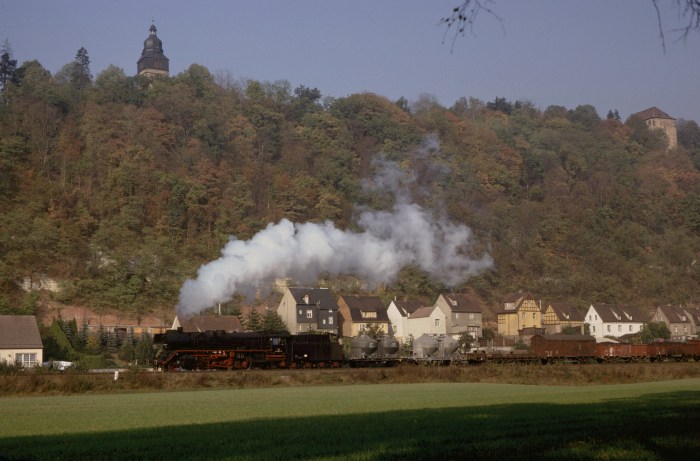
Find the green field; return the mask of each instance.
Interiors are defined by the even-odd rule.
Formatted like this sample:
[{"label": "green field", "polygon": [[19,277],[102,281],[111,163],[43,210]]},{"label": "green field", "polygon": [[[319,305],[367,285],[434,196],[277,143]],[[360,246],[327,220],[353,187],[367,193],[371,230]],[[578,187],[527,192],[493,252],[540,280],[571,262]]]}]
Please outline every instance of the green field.
[{"label": "green field", "polygon": [[328,460],[459,459],[501,459],[700,460],[700,378],[636,384],[589,386],[539,386],[472,383],[448,383],[299,387],[4,398],[0,399],[0,459],[220,459],[245,460],[298,459]]}]

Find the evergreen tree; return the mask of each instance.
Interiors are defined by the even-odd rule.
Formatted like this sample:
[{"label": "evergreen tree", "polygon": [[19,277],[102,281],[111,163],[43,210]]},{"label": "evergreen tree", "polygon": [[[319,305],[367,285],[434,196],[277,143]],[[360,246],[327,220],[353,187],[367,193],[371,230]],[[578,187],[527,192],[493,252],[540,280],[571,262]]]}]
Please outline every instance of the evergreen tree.
[{"label": "evergreen tree", "polygon": [[76,89],[83,89],[90,85],[93,77],[90,71],[90,61],[87,50],[83,47],[81,47],[76,54],[72,71],[71,82]]},{"label": "evergreen tree", "polygon": [[246,318],[245,325],[245,329],[252,332],[261,331],[263,328],[263,323],[261,315],[257,311],[257,310],[253,308],[250,313]]},{"label": "evergreen tree", "polygon": [[143,334],[136,345],[134,355],[134,357],[138,365],[145,366],[149,365],[154,357],[153,343],[151,339],[147,334]]},{"label": "evergreen tree", "polygon": [[287,331],[287,328],[284,322],[277,312],[273,310],[269,310],[263,315],[262,322],[262,330],[269,331]]},{"label": "evergreen tree", "polygon": [[6,40],[0,52],[0,92],[4,92],[8,84],[19,84],[19,80],[17,72],[17,60],[12,58],[12,51],[8,40]]},{"label": "evergreen tree", "polygon": [[131,341],[125,341],[119,350],[118,354],[118,358],[124,361],[129,362],[133,362],[135,355],[135,349]]}]

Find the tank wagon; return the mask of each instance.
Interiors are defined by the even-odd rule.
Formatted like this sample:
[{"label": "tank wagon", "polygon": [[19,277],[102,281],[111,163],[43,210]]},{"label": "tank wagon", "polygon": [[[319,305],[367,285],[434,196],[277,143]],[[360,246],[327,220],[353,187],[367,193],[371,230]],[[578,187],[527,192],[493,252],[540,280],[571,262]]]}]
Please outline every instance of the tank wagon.
[{"label": "tank wagon", "polygon": [[415,363],[420,363],[442,365],[447,365],[459,360],[460,356],[456,353],[459,348],[459,342],[450,336],[446,335],[430,335],[424,334],[413,341],[412,352],[412,356],[409,361]]},{"label": "tank wagon", "polygon": [[400,363],[399,351],[400,347],[399,342],[393,337],[386,335],[379,338],[375,339],[365,334],[361,334],[351,340],[350,354],[348,358],[348,364],[353,367],[371,367],[394,366]]}]

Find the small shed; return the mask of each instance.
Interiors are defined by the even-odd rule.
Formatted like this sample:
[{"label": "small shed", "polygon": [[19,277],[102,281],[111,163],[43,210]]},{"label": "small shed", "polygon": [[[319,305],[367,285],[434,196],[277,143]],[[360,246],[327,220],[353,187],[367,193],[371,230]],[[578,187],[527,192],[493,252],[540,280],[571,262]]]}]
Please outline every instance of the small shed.
[{"label": "small shed", "polygon": [[11,316],[0,316],[0,362],[4,362],[8,364],[16,364],[25,367],[32,367],[41,365],[43,358],[43,346],[40,335],[36,318],[35,316]]}]

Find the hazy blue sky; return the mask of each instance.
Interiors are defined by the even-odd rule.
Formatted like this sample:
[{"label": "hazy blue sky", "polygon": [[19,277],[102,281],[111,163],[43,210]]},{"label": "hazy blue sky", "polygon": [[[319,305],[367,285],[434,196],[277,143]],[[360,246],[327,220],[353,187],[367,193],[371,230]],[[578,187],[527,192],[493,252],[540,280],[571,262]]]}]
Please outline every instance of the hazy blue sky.
[{"label": "hazy blue sky", "polygon": [[72,60],[81,45],[88,50],[94,76],[113,63],[132,76],[153,18],[173,75],[198,62],[212,72],[227,71],[236,79],[250,78],[262,81],[288,80],[293,88],[301,84],[319,89],[324,96],[342,97],[356,92],[373,92],[395,100],[402,96],[413,102],[424,92],[432,95],[449,108],[461,95],[490,101],[498,96],[531,101],[541,109],[554,104],[570,108],[591,103],[603,118],[610,109],[618,109],[622,117],[655,105],[674,117],[700,121],[700,33],[694,32],[686,44],[674,41],[676,36],[669,31],[680,24],[672,0],[662,0],[664,27],[667,31],[665,54],[660,41],[656,15],[651,0],[496,0],[491,6],[503,19],[502,27],[492,16],[482,13],[472,34],[458,39],[451,51],[450,40],[442,44],[444,29],[437,24],[460,0],[254,0],[246,1],[218,0],[206,1],[0,0],[0,41],[8,39],[19,62],[35,59],[53,73]]}]

